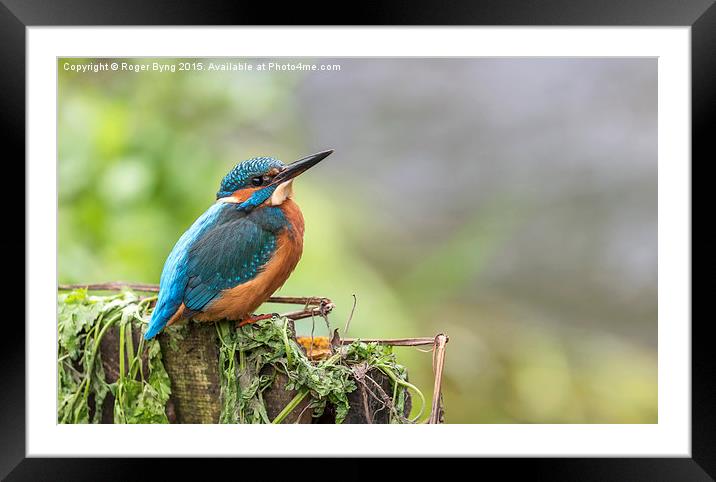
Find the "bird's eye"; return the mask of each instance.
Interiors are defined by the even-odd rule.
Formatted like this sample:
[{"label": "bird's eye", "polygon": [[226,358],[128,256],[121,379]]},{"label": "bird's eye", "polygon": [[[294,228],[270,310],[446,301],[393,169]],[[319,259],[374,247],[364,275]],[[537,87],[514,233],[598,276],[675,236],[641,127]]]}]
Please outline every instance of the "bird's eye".
[{"label": "bird's eye", "polygon": [[263,183],[263,178],[261,177],[255,177],[251,179],[251,182],[253,186],[261,186]]}]

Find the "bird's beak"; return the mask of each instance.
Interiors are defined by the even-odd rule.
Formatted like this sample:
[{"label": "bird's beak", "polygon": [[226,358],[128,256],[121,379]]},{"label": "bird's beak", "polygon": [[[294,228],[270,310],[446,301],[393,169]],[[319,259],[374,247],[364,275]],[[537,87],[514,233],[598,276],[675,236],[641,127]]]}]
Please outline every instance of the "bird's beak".
[{"label": "bird's beak", "polygon": [[333,153],[332,149],[314,154],[298,160],[286,166],[284,170],[283,170],[274,177],[272,184],[279,184],[284,183],[296,177],[315,165]]}]

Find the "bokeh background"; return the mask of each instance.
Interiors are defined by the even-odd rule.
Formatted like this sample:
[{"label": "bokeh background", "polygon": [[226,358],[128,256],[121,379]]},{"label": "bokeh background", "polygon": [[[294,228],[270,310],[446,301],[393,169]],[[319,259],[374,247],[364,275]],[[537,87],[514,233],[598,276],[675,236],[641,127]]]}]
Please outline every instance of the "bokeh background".
[{"label": "bokeh background", "polygon": [[[304,259],[279,294],[328,296],[338,303],[331,324],[343,329],[356,295],[357,304],[348,335],[367,337],[431,336],[440,331],[449,334],[444,390],[447,423],[657,423],[657,59],[610,58],[322,59],[229,59],[236,63],[316,64],[317,70],[122,72],[76,73],[63,66],[96,62],[92,59],[58,59],[59,282],[87,282],[116,280],[157,283],[165,258],[180,235],[213,201],[221,178],[237,161],[266,154],[288,161],[331,147],[336,153],[296,182],[296,197],[307,223]],[[431,354],[412,348],[395,349],[414,381],[428,396],[432,387]],[[223,63],[228,59],[134,59],[133,64]],[[322,320],[315,325],[316,333],[327,332]],[[299,329],[310,332],[310,320]]]}]

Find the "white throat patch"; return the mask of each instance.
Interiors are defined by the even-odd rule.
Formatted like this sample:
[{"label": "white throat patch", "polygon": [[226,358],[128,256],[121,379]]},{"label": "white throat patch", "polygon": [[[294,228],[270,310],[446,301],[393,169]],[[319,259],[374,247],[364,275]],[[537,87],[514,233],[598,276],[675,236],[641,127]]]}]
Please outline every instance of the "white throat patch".
[{"label": "white throat patch", "polygon": [[293,195],[293,191],[292,187],[293,179],[292,179],[281,184],[276,188],[271,197],[269,201],[270,205],[275,206],[282,204],[286,199],[290,199]]}]

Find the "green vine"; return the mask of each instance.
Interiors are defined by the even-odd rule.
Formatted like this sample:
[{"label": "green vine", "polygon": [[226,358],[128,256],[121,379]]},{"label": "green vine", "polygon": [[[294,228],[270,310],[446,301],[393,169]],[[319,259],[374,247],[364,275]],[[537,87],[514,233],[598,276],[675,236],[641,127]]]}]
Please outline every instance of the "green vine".
[{"label": "green vine", "polygon": [[[219,360],[221,413],[218,421],[225,424],[248,423],[281,423],[307,397],[313,418],[321,416],[329,404],[335,409],[336,423],[343,423],[351,407],[347,396],[357,389],[356,368],[362,367],[383,372],[390,381],[392,394],[386,397],[392,423],[411,423],[421,416],[425,405],[423,394],[407,380],[407,370],[397,363],[391,347],[357,341],[347,346],[338,347],[329,358],[318,361],[311,361],[290,332],[289,319],[278,317],[235,329],[233,322],[224,321],[216,324]],[[114,397],[113,423],[169,423],[165,408],[171,392],[170,379],[163,365],[160,344],[156,339],[148,341],[137,335],[151,314],[151,303],[156,297],[141,299],[131,291],[109,296],[92,296],[82,289],[59,295],[58,314],[58,423],[99,423],[102,418],[102,407],[109,393]],[[268,416],[263,393],[273,385],[278,374],[283,374],[287,380],[285,390],[296,390],[296,395],[273,420]],[[119,364],[117,380],[111,383],[107,382],[101,358],[101,342],[110,331],[116,333]],[[408,390],[415,391],[422,404],[417,417],[409,420],[404,415]],[[176,349],[177,338],[168,339],[169,349]]]},{"label": "green vine", "polygon": [[[58,295],[58,405],[57,414],[59,423],[99,423],[102,418],[102,407],[109,392],[114,396],[113,415],[114,423],[169,423],[164,409],[171,393],[169,377],[163,366],[159,343],[155,340],[145,342],[142,337],[135,348],[132,331],[139,332],[149,314],[152,298],[140,299],[130,291],[110,296],[90,296],[85,289]],[[101,359],[100,346],[106,334],[113,329],[118,330],[119,376],[114,383],[107,383]],[[144,373],[142,358],[147,361],[148,373]]]},{"label": "green vine", "polygon": [[[230,322],[217,323],[217,331],[219,342],[222,404],[221,423],[281,423],[292,410],[309,395],[313,418],[321,416],[329,403],[336,409],[336,423],[342,423],[351,407],[347,395],[357,389],[353,369],[356,365],[363,364],[377,369],[386,374],[393,384],[392,413],[391,421],[397,423],[414,422],[423,413],[425,402],[423,393],[407,381],[407,370],[397,363],[391,347],[357,341],[347,346],[341,347],[329,358],[317,362],[309,360],[304,351],[289,333],[289,319],[278,317],[234,330]],[[263,400],[263,392],[272,386],[277,373],[284,373],[288,379],[285,390],[297,390],[296,395],[274,420],[269,420]],[[407,389],[412,389],[423,403],[417,417],[411,420],[404,418]],[[240,361],[238,365],[233,361],[237,355]]]}]

